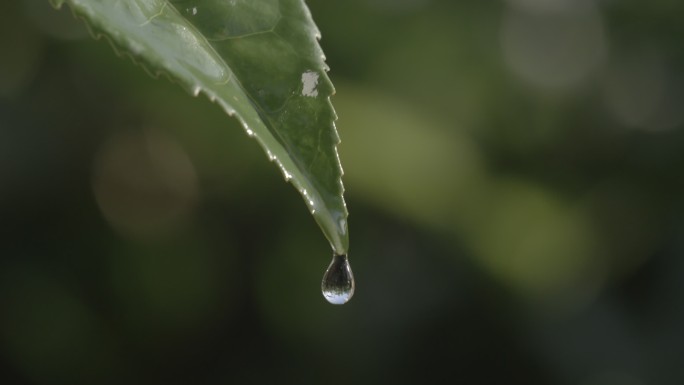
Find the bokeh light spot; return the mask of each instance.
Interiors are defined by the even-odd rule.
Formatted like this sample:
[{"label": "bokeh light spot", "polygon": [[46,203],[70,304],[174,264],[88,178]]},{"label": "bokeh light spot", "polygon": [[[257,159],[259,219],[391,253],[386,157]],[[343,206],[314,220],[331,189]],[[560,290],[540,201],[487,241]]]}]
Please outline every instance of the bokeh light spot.
[{"label": "bokeh light spot", "polygon": [[597,8],[588,5],[561,7],[543,12],[530,12],[526,10],[509,9],[505,12],[501,30],[501,46],[506,64],[512,72],[525,82],[535,87],[566,90],[579,85],[601,67],[607,55],[607,41],[601,16]]},{"label": "bokeh light spot", "polygon": [[495,181],[486,199],[488,206],[480,208],[486,210],[479,224],[471,229],[473,233],[469,240],[473,245],[477,260],[498,279],[516,289],[521,293],[533,297],[541,297],[560,294],[573,295],[564,291],[575,289],[577,281],[590,277],[586,274],[594,269],[596,247],[594,241],[591,223],[584,211],[563,202],[551,193],[522,180],[512,180]]},{"label": "bokeh light spot", "polygon": [[673,73],[669,62],[660,51],[653,46],[637,48],[630,47],[628,51],[617,55],[607,72],[603,85],[603,99],[609,112],[617,122],[625,127],[646,130],[665,130],[674,128],[681,125],[684,121],[684,110],[680,107],[684,102],[684,85],[681,77]]},{"label": "bokeh light spot", "polygon": [[184,150],[173,140],[159,133],[121,133],[111,136],[100,150],[95,161],[92,182],[97,202],[104,216],[113,227],[125,235],[138,236],[151,236],[166,232],[183,223],[192,212],[197,200],[198,186],[194,167]]}]

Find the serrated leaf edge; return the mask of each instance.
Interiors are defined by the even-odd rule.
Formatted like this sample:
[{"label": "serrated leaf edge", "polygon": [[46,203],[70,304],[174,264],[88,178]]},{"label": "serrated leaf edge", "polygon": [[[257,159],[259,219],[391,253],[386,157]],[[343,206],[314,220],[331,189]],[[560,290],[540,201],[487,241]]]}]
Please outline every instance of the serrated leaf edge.
[{"label": "serrated leaf edge", "polygon": [[[49,0],[55,9],[61,9],[66,2],[74,17],[82,21],[90,34],[95,40],[104,40],[110,45],[117,56],[129,60],[135,65],[140,67],[153,78],[157,79],[163,77],[170,81],[179,85],[194,97],[204,94],[211,102],[219,105],[228,116],[236,118],[240,123],[248,137],[254,138],[266,154],[269,160],[276,163],[286,183],[292,184],[302,197],[310,213],[321,228],[326,227],[321,221],[318,213],[308,194],[307,190],[285,167],[282,160],[268,150],[266,143],[249,126],[245,119],[238,114],[235,109],[226,103],[221,102],[219,98],[213,93],[199,84],[191,84],[167,71],[159,69],[153,70],[145,58],[137,55],[117,41],[104,31],[100,31],[96,26],[92,25],[89,19],[64,0]],[[335,138],[333,149],[340,176],[337,180],[343,207],[344,223],[339,224],[347,234],[348,228],[347,222],[349,213],[344,195],[345,189],[342,179],[344,172],[339,155],[338,147],[341,141],[335,122],[338,118],[329,95],[325,100],[333,115],[331,123]],[[335,242],[324,230],[324,234],[331,244],[333,251],[337,254],[348,254],[348,241],[340,243]],[[317,42],[321,39],[320,31],[314,22],[309,8],[304,6],[307,19],[314,28],[314,36]],[[318,49],[327,81],[332,85],[327,75],[329,68],[325,62],[326,58],[319,44]],[[233,79],[239,84],[240,88],[244,90],[238,79]],[[336,92],[333,85],[331,97]],[[129,45],[136,44],[129,41]],[[167,3],[174,8],[173,4]]]}]

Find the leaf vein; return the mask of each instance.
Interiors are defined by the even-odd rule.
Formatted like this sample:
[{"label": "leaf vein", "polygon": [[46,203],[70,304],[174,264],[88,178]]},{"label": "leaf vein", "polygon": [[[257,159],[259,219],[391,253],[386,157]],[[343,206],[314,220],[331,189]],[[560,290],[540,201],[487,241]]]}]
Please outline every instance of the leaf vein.
[{"label": "leaf vein", "polygon": [[244,38],[252,37],[264,34],[271,33],[275,33],[275,30],[282,19],[282,15],[278,15],[278,19],[274,23],[272,27],[263,30],[237,35],[221,37],[222,38],[207,38],[207,41],[212,42],[217,42],[233,40]]},{"label": "leaf vein", "polygon": [[143,27],[145,26],[163,14],[165,9],[168,4],[168,2],[164,2],[157,13],[149,17],[148,20],[138,26]]}]

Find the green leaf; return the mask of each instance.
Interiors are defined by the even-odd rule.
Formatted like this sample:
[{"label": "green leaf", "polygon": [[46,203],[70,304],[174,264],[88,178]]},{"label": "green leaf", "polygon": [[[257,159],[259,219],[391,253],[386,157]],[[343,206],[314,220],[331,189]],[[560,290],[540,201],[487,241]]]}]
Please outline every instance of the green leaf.
[{"label": "green leaf", "polygon": [[347,212],[343,197],[342,173],[336,148],[339,140],[333,123],[336,117],[329,98],[335,91],[327,75],[323,53],[318,44],[319,33],[303,0],[51,0],[57,8],[67,2],[78,17],[84,18],[96,37],[104,36],[121,52],[144,64],[150,72],[167,74],[196,95],[203,93],[222,107],[227,114],[238,118],[248,134],[256,139],[281,170],[286,180],[291,181],[303,197],[310,211],[337,253],[346,254],[348,247]]}]

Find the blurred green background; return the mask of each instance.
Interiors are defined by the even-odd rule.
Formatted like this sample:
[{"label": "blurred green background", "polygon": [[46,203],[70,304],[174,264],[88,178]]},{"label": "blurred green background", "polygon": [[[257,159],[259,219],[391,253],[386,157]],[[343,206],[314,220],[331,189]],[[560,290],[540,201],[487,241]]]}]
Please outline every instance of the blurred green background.
[{"label": "blurred green background", "polygon": [[56,13],[44,0],[13,0],[0,2],[0,382],[4,384],[468,384],[675,385],[684,383],[684,54],[684,5],[681,1],[517,0],[309,0],[337,90],[335,98],[350,218],[351,261],[358,284],[354,300],[339,308],[324,302],[319,281],[330,259],[330,249],[299,196],[235,122],[205,98],[193,98],[169,80],[154,80],[128,60],[117,58],[106,43],[92,40],[66,9]]}]

